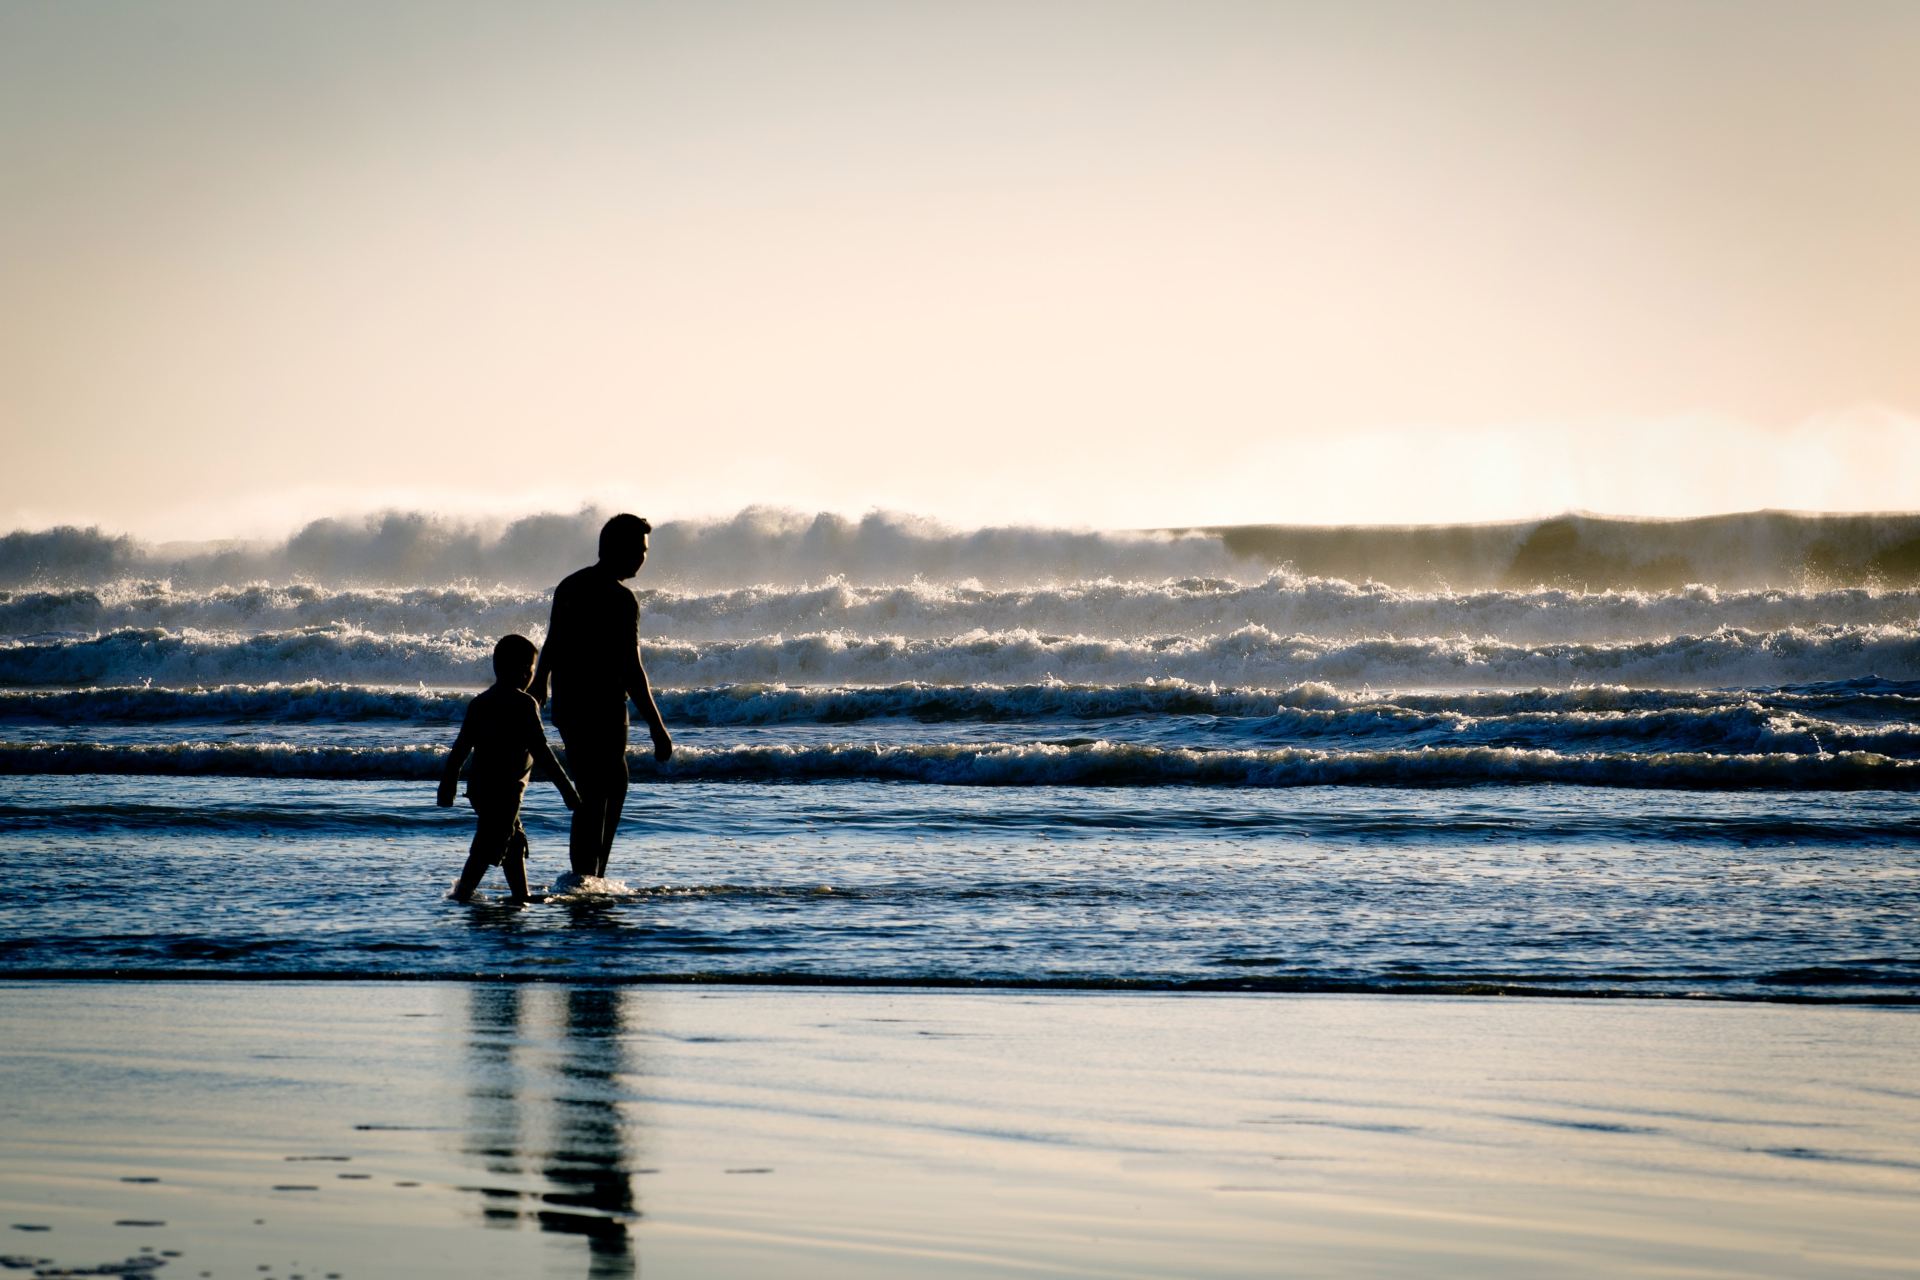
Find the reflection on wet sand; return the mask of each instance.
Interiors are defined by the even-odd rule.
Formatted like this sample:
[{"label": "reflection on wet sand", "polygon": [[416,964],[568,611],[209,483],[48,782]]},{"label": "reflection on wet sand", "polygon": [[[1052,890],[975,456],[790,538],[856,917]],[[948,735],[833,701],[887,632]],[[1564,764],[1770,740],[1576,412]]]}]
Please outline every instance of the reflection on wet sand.
[{"label": "reflection on wet sand", "polygon": [[488,1226],[510,1229],[531,1226],[585,1240],[589,1277],[617,1277],[638,1274],[630,1225],[641,1216],[633,1190],[628,1128],[620,1107],[620,1077],[628,1071],[622,1034],[629,991],[583,985],[562,990],[502,984],[470,987],[468,1056],[470,1115],[461,1151],[492,1177],[484,1184],[464,1188],[481,1198],[480,1215]]}]

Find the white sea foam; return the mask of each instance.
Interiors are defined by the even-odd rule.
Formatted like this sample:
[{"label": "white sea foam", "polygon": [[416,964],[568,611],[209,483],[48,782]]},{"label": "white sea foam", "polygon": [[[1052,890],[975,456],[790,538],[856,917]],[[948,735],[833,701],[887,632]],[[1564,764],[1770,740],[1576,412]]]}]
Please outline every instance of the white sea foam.
[{"label": "white sea foam", "polygon": [[[963,685],[1038,683],[1057,678],[1085,684],[1122,684],[1169,678],[1237,687],[1280,687],[1319,680],[1344,687],[1532,687],[1600,683],[1666,687],[1757,686],[1875,676],[1898,680],[1920,679],[1920,625],[1820,624],[1765,632],[1725,626],[1708,633],[1637,642],[1527,644],[1462,636],[1335,639],[1247,625],[1217,634],[1110,639],[1027,630],[981,631],[934,639],[830,631],[713,642],[658,642],[645,646],[648,669],[656,682],[667,687],[754,683],[887,685],[907,681]],[[346,626],[251,634],[141,628],[80,640],[0,642],[0,684],[44,687],[148,681],[173,685],[281,681],[480,685],[489,679],[491,638],[467,630],[431,635],[381,635]]]},{"label": "white sea foam", "polygon": [[[1732,754],[1695,751],[1586,752],[1491,746],[1335,750],[1304,748],[1202,750],[1100,740],[1082,743],[975,743],[768,745],[683,749],[658,772],[636,757],[636,777],[671,782],[755,782],[890,781],[969,786],[1149,786],[1266,787],[1322,785],[1436,786],[1549,783],[1626,787],[1912,790],[1920,787],[1920,763],[1871,752]],[[159,746],[0,743],[0,774],[210,775],[425,781],[437,776],[444,752],[433,747],[350,748],[197,742]]]},{"label": "white sea foam", "polygon": [[118,685],[81,689],[0,689],[0,720],[138,724],[173,721],[233,720],[296,723],[383,720],[450,721],[460,718],[473,691],[406,689],[313,681],[292,683],[226,684],[209,687],[171,688],[146,685]]},{"label": "white sea foam", "polygon": [[[1252,584],[1212,576],[1137,583],[1107,580],[1004,589],[924,581],[862,588],[843,580],[805,586],[760,586],[702,593],[642,586],[640,593],[646,634],[695,641],[834,631],[925,639],[977,631],[1026,630],[1117,638],[1221,632],[1248,625],[1328,637],[1461,635],[1494,636],[1517,642],[1654,639],[1730,626],[1763,632],[1820,623],[1866,625],[1911,622],[1920,616],[1920,591],[1867,589],[1723,591],[1701,586],[1658,592],[1551,589],[1456,591],[1403,589],[1275,572]],[[546,589],[461,586],[332,589],[308,583],[244,585],[197,589],[144,580],[124,580],[87,587],[0,593],[0,635],[27,636],[147,629],[226,631],[343,627],[392,636],[470,630],[486,635],[543,633],[551,597]]]},{"label": "white sea foam", "polygon": [[[1900,723],[1920,721],[1920,683],[1868,678],[1753,691],[1630,688],[1624,685],[1584,684],[1563,688],[1379,693],[1311,682],[1276,688],[1224,688],[1174,679],[1111,685],[1072,684],[1056,680],[1030,684],[939,684],[912,682],[881,686],[742,684],[658,690],[661,705],[671,723],[710,726],[853,723],[879,719],[982,723],[1160,717],[1262,718],[1288,711],[1352,714],[1386,708],[1432,716],[1497,720],[1577,714],[1650,715],[1680,712],[1713,713],[1755,705],[1774,712]],[[121,685],[73,689],[0,689],[0,721],[138,724],[173,721],[334,722],[393,720],[442,723],[459,718],[472,691],[306,682],[176,687]]]},{"label": "white sea foam", "polygon": [[[1210,746],[1355,744],[1540,746],[1559,750],[1620,749],[1777,754],[1867,750],[1904,758],[1920,756],[1920,686],[1861,681],[1789,691],[1675,691],[1596,686],[1567,690],[1378,694],[1311,684],[1276,690],[1222,690],[1169,681],[1116,686],[996,685],[809,688],[749,685],[664,692],[659,699],[670,722],[682,728],[849,725],[882,720],[918,722],[935,738],[955,722],[1050,726],[1135,719],[1149,736],[1195,735]],[[399,720],[434,725],[437,733],[461,715],[467,699],[461,694],[327,685],[267,685],[184,690],[149,688],[0,692],[0,720],[31,723],[265,722],[286,725],[292,733],[306,723]]]},{"label": "white sea foam", "polygon": [[449,632],[434,636],[376,634],[347,625],[252,633],[151,628],[119,630],[89,639],[36,642],[0,641],[0,685],[72,685],[143,680],[174,684],[332,680],[406,684],[424,680],[447,684],[483,685],[489,681],[492,639],[470,632]]},{"label": "white sea foam", "polygon": [[548,888],[548,899],[558,901],[582,901],[596,899],[633,897],[639,892],[626,882],[591,875],[583,876],[571,871],[559,874]]}]

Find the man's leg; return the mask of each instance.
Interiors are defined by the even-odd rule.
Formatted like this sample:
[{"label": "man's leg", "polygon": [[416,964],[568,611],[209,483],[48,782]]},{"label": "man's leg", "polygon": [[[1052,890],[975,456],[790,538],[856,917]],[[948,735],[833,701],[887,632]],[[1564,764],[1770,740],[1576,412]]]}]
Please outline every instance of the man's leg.
[{"label": "man's leg", "polygon": [[597,787],[591,787],[583,778],[576,763],[576,753],[569,750],[567,764],[580,793],[579,801],[571,816],[569,839],[570,868],[575,875],[583,877],[595,875],[602,838],[605,802]]},{"label": "man's leg", "polygon": [[567,756],[565,764],[581,796],[570,823],[569,854],[571,868],[576,875],[604,877],[615,833],[623,810],[628,781],[626,758],[626,727],[623,723],[586,727],[571,724],[559,727]]},{"label": "man's leg", "polygon": [[602,878],[606,876],[611,849],[622,813],[628,785],[623,760],[616,790],[611,790],[604,800],[602,837],[597,859],[595,874]]}]

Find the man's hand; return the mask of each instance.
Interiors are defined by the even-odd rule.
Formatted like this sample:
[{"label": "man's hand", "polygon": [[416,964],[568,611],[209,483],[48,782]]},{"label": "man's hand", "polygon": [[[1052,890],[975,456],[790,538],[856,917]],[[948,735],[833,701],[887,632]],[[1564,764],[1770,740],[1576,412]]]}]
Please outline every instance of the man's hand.
[{"label": "man's hand", "polygon": [[566,809],[570,811],[576,810],[580,802],[580,796],[576,788],[570,785],[561,787],[561,795]]},{"label": "man's hand", "polygon": [[449,781],[443,781],[438,788],[436,802],[438,806],[444,808],[453,806],[457,784]]},{"label": "man's hand", "polygon": [[546,679],[536,679],[529,686],[528,693],[534,700],[537,706],[544,707],[549,700],[548,685]]},{"label": "man's hand", "polygon": [[670,736],[664,728],[658,728],[653,731],[654,754],[657,762],[663,764],[671,759],[673,752],[673,743]]}]

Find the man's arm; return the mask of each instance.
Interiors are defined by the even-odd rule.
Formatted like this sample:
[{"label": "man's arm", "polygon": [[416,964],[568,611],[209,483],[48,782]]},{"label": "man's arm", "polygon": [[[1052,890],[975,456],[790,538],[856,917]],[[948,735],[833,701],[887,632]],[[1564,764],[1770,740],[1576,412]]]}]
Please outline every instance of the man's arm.
[{"label": "man's arm", "polygon": [[462,726],[448,755],[439,784],[436,802],[439,807],[452,807],[457,789],[459,773],[472,748],[472,742],[464,720]]},{"label": "man's arm", "polygon": [[654,746],[656,761],[666,763],[672,756],[673,744],[651,692],[650,685],[636,648],[629,694],[642,717],[647,722]]},{"label": "man's arm", "polygon": [[638,633],[638,606],[636,600],[634,607],[631,659],[623,680],[629,697],[648,726],[655,750],[656,761],[663,763],[671,759],[673,744],[652,694],[640,653]]}]

